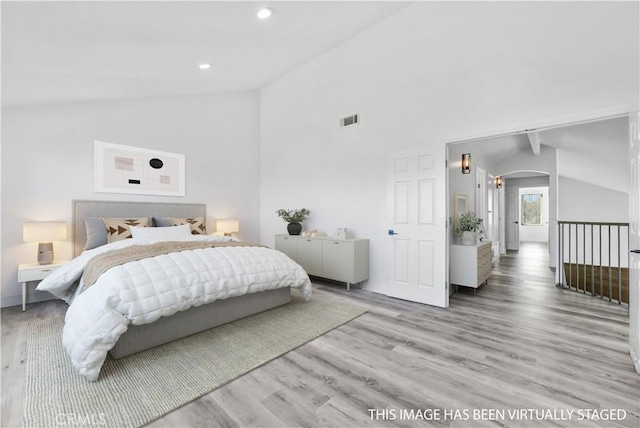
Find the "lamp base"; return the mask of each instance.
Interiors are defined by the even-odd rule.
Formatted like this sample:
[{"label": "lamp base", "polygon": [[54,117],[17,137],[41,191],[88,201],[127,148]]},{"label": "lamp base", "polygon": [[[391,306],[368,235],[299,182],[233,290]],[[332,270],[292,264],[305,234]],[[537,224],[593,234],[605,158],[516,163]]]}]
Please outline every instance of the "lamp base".
[{"label": "lamp base", "polygon": [[43,265],[51,264],[54,259],[53,246],[53,242],[40,242],[38,245],[38,264]]}]

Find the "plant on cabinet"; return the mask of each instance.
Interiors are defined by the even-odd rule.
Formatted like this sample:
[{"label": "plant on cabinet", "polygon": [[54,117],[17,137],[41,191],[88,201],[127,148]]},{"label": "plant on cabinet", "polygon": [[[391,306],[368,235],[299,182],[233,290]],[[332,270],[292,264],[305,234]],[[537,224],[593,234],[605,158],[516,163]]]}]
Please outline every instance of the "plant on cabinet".
[{"label": "plant on cabinet", "polygon": [[298,210],[290,210],[280,209],[275,212],[281,217],[284,221],[288,223],[287,230],[290,235],[300,235],[302,228],[301,223],[308,218],[310,212],[307,208],[303,208]]},{"label": "plant on cabinet", "polygon": [[463,245],[475,245],[477,241],[477,232],[481,230],[483,220],[479,218],[471,211],[467,211],[456,218],[455,234],[461,237],[461,241]]}]

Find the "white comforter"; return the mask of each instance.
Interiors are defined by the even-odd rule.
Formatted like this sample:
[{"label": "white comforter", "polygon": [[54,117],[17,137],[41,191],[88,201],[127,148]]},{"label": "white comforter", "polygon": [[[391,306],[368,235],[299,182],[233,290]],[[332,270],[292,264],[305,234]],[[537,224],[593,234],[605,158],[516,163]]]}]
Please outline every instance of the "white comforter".
[{"label": "white comforter", "polygon": [[[63,333],[63,345],[78,372],[92,381],[97,380],[107,353],[126,330],[129,324],[139,325],[153,322],[162,316],[169,316],[177,312],[217,300],[260,291],[290,286],[298,289],[305,300],[310,298],[311,284],[305,271],[285,255],[277,251],[260,247],[222,247],[183,251],[149,258],[114,267],[102,274],[94,285],[76,297],[67,311]],[[132,245],[150,244],[158,241],[127,239],[87,251],[51,274],[39,284],[38,289],[48,291],[58,296],[68,296],[75,281],[79,279],[88,261],[97,254]],[[195,236],[176,240],[192,240],[205,241],[222,239],[214,236]]]}]

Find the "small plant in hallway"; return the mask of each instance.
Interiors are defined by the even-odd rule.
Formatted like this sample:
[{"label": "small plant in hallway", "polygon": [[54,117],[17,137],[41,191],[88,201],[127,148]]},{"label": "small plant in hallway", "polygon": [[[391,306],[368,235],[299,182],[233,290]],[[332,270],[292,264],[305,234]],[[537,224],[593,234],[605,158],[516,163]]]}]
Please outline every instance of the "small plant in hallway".
[{"label": "small plant in hallway", "polygon": [[467,211],[459,216],[456,223],[455,230],[455,235],[461,235],[464,231],[474,232],[478,232],[481,228],[483,220],[479,218],[471,211]]},{"label": "small plant in hallway", "polygon": [[459,216],[456,220],[455,228],[454,230],[456,235],[461,236],[461,243],[464,245],[475,245],[477,241],[477,232],[481,230],[483,220],[479,218],[472,211],[467,211]]}]

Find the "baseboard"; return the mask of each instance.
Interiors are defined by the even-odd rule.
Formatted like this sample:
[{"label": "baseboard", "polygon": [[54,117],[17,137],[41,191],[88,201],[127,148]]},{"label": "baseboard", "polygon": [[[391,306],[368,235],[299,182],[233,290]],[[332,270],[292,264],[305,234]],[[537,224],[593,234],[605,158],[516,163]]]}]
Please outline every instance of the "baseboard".
[{"label": "baseboard", "polygon": [[[27,305],[41,301],[54,300],[57,298],[48,292],[42,291],[34,291],[27,294]],[[22,296],[20,293],[19,295],[5,296],[0,297],[0,308],[22,305]]]}]

